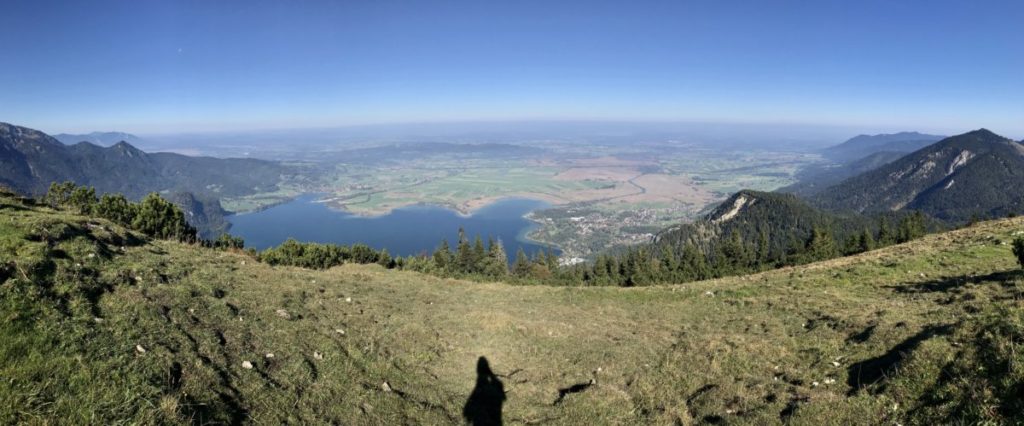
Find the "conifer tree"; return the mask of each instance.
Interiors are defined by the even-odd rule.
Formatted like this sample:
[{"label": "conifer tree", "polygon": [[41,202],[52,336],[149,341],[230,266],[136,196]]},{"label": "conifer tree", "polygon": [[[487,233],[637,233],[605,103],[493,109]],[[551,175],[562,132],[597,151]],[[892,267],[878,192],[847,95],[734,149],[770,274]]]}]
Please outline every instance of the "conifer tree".
[{"label": "conifer tree", "polygon": [[759,234],[759,239],[757,249],[757,263],[759,268],[763,268],[764,266],[769,264],[771,256],[771,249],[769,231],[765,228],[761,228]]},{"label": "conifer tree", "polygon": [[47,204],[53,207],[59,207],[67,204],[72,192],[76,186],[73,182],[69,181],[59,183],[55,182],[51,183],[48,191],[44,198]]},{"label": "conifer tree", "polygon": [[471,246],[466,237],[464,229],[460,227],[458,231],[458,240],[456,252],[456,261],[457,265],[455,269],[458,272],[463,274],[472,272],[474,263],[473,260],[473,254]]},{"label": "conifer tree", "polygon": [[1024,237],[1017,237],[1013,242],[1013,252],[1017,259],[1022,269],[1024,269]]},{"label": "conifer tree", "polygon": [[434,266],[442,275],[446,275],[451,272],[452,264],[452,254],[447,239],[442,240],[441,246],[433,253],[433,258]]},{"label": "conifer tree", "polygon": [[521,247],[519,247],[516,252],[516,256],[512,270],[515,276],[522,278],[524,278],[528,276],[530,272],[530,263],[525,253]]},{"label": "conifer tree", "polygon": [[805,252],[805,261],[814,261],[835,258],[838,254],[838,250],[834,239],[831,232],[822,227],[813,227],[812,234],[808,241]]},{"label": "conifer tree", "polygon": [[486,259],[486,249],[480,236],[476,235],[472,250],[472,257],[470,265],[469,272],[474,273],[479,273],[483,272],[484,266]]},{"label": "conifer tree", "polygon": [[150,193],[140,203],[137,214],[132,223],[133,228],[156,238],[174,238],[181,241],[194,242],[196,238],[195,230],[187,223],[181,210],[171,203],[161,197],[156,193]]},{"label": "conifer tree", "polygon": [[707,260],[707,256],[691,243],[689,243],[684,247],[681,259],[681,266],[684,280],[688,281],[693,280],[701,280],[711,278],[712,274],[709,264]]},{"label": "conifer tree", "polygon": [[386,248],[382,248],[378,255],[378,258],[376,263],[386,268],[391,268],[394,266],[392,257]]},{"label": "conifer tree", "polygon": [[905,217],[901,220],[897,230],[897,242],[902,243],[910,241],[919,238],[924,235],[926,231],[926,227],[924,214],[919,211],[915,211],[912,215]]},{"label": "conifer tree", "polygon": [[489,243],[487,257],[487,266],[484,272],[487,275],[493,277],[500,277],[508,274],[508,261],[506,252],[500,240],[496,241],[490,238]]},{"label": "conifer tree", "polygon": [[670,282],[674,282],[679,280],[678,274],[680,269],[680,264],[678,259],[672,246],[667,244],[662,246],[660,255],[661,269],[661,275],[658,279]]},{"label": "conifer tree", "polygon": [[859,238],[859,252],[865,252],[870,251],[875,249],[876,243],[873,237],[871,232],[866,228],[861,234]]},{"label": "conifer tree", "polygon": [[104,194],[95,207],[95,213],[101,217],[126,226],[130,226],[136,214],[137,206],[129,201],[122,194]]},{"label": "conifer tree", "polygon": [[94,206],[98,203],[94,188],[85,186],[80,186],[74,188],[68,197],[67,202],[68,205],[76,209],[81,214],[91,214]]},{"label": "conifer tree", "polygon": [[606,285],[610,284],[608,258],[607,256],[602,254],[597,256],[593,265],[591,277],[594,285]]},{"label": "conifer tree", "polygon": [[891,245],[895,243],[896,237],[888,222],[888,221],[885,217],[881,217],[879,225],[879,232],[877,242],[879,246],[886,246]]}]

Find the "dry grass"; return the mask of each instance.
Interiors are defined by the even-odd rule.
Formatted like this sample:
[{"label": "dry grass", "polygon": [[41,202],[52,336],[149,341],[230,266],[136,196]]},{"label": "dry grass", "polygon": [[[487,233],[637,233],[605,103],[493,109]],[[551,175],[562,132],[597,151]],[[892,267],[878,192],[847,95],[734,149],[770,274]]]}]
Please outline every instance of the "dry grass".
[{"label": "dry grass", "polygon": [[[672,286],[633,289],[530,287],[472,283],[352,264],[321,272],[259,264],[241,254],[215,251],[166,242],[138,245],[90,259],[87,254],[113,244],[111,237],[76,236],[55,243],[67,256],[56,260],[58,273],[33,284],[11,275],[0,287],[5,297],[0,315],[26,318],[0,327],[0,422],[76,423],[147,422],[213,422],[382,424],[463,422],[463,409],[478,382],[477,360],[484,356],[507,394],[499,409],[508,424],[764,423],[868,424],[954,420],[967,415],[925,398],[951,374],[942,372],[957,358],[970,359],[971,336],[998,309],[1020,312],[1020,280],[1005,242],[1024,222],[1018,219],[989,223],[849,258],[748,276]],[[1,262],[29,266],[40,243],[30,240],[36,229],[82,218],[32,208],[28,211],[0,210]],[[98,272],[103,291],[80,309],[62,313],[54,299],[24,292],[33,285],[71,285],[60,271],[73,271],[77,262]],[[995,405],[988,420],[1008,420]],[[498,400],[481,397],[473,404],[498,405]],[[878,379],[863,384],[857,377]]]}]

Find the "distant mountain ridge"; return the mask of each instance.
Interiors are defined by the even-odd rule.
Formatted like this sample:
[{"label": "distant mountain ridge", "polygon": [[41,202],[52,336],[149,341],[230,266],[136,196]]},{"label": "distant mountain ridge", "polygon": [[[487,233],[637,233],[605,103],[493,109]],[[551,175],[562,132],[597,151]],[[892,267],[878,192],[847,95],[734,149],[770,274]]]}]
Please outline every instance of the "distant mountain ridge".
[{"label": "distant mountain ridge", "polygon": [[136,145],[143,140],[139,137],[130,133],[120,132],[93,132],[86,134],[73,134],[61,133],[52,136],[63,144],[72,145],[81,142],[88,142],[96,145],[105,146],[113,145],[119,142],[125,142]]},{"label": "distant mountain ridge", "polygon": [[859,135],[840,144],[826,149],[821,153],[828,159],[841,163],[845,163],[857,160],[879,152],[902,152],[907,153],[915,151],[945,138],[944,136],[925,134],[914,132],[901,132],[892,134]]},{"label": "distant mountain ridge", "polygon": [[224,159],[208,157],[192,157],[171,153],[147,153],[123,141],[108,147],[103,147],[87,142],[66,145],[40,131],[0,122],[0,183],[29,194],[44,194],[52,181],[70,180],[82,185],[94,186],[99,192],[120,192],[131,198],[140,198],[149,192],[172,191],[177,190],[226,196],[235,196],[275,190],[282,177],[294,172],[290,168],[271,161],[248,159]]},{"label": "distant mountain ridge", "polygon": [[801,171],[797,175],[798,182],[778,190],[779,192],[792,193],[800,196],[809,197],[814,195],[821,191],[839,183],[847,179],[876,169],[901,158],[908,153],[903,152],[881,151],[870,154],[865,157],[842,164],[832,164],[821,166],[813,166]]},{"label": "distant mountain ridge", "polygon": [[122,140],[106,148],[86,141],[67,145],[40,131],[0,122],[0,184],[29,195],[45,194],[52,182],[71,181],[77,184],[95,187],[98,193],[121,193],[132,199],[138,199],[151,192],[160,192],[180,206],[189,216],[190,223],[198,228],[204,237],[209,238],[227,229],[228,225],[223,217],[226,213],[217,201],[219,197],[244,195],[276,190],[278,183],[295,175],[295,170],[275,162],[252,159],[224,159],[208,157],[192,157],[171,153],[147,153]]},{"label": "distant mountain ridge", "polygon": [[919,210],[944,221],[963,222],[975,215],[992,217],[1021,212],[1024,208],[1024,145],[983,128],[961,135],[946,138],[874,170],[851,178],[811,198],[812,204],[830,210],[846,210],[858,212],[872,212],[905,210]]}]

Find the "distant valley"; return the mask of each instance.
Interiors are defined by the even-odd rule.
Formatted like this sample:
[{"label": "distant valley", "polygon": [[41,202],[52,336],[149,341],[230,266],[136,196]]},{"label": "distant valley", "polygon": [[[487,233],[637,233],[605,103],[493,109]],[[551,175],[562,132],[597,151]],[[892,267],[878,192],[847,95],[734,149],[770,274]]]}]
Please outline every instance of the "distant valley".
[{"label": "distant valley", "polygon": [[[150,192],[160,192],[185,209],[194,225],[209,239],[231,229],[226,214],[263,209],[306,193],[319,193],[334,208],[361,215],[381,215],[398,208],[423,204],[447,207],[465,214],[504,197],[527,197],[552,204],[528,215],[539,225],[528,235],[534,241],[560,248],[566,258],[591,259],[599,253],[654,241],[691,240],[678,234],[680,223],[730,222],[714,218],[717,202],[733,203],[739,190],[761,203],[758,210],[773,204],[768,199],[800,207],[819,219],[800,221],[799,227],[782,226],[784,216],[794,217],[794,211],[761,212],[758,221],[789,229],[790,238],[807,239],[812,223],[837,225],[853,234],[867,227],[876,230],[880,214],[898,222],[899,212],[921,210],[938,224],[960,224],[973,217],[995,217],[1021,211],[1022,195],[1012,184],[1021,178],[1021,145],[984,130],[950,138],[913,132],[857,137],[814,154],[796,152],[715,150],[699,143],[649,143],[582,146],[568,142],[476,143],[405,143],[325,151],[316,160],[284,162],[250,159],[226,159],[143,152],[123,140],[106,147],[89,142],[62,143],[40,132],[7,124],[0,127],[1,183],[27,194],[43,194],[50,182],[68,180],[96,187],[99,192],[120,192],[135,200]],[[65,140],[88,139],[103,143],[128,134],[112,132],[62,136]],[[720,231],[694,231],[709,238],[723,238],[734,226]],[[764,191],[792,192],[798,196],[788,202]],[[775,235],[778,252],[786,250],[782,235]],[[739,211],[736,223],[753,212]],[[744,237],[756,237],[754,230],[744,230]]]}]

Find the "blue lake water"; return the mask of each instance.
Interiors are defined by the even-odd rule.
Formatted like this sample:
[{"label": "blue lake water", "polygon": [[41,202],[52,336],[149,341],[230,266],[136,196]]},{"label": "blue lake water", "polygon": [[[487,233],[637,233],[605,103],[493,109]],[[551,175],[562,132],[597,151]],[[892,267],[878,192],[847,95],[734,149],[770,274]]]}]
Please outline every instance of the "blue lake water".
[{"label": "blue lake water", "polygon": [[446,238],[453,250],[458,237],[458,227],[463,227],[471,241],[477,235],[483,237],[485,244],[489,236],[501,241],[511,260],[520,246],[530,257],[539,250],[554,250],[526,240],[525,235],[537,225],[523,217],[529,212],[547,207],[547,203],[537,200],[518,198],[503,199],[476,210],[470,217],[462,216],[451,210],[434,206],[416,206],[397,209],[388,214],[375,217],[364,217],[332,209],[323,203],[316,202],[318,195],[305,195],[288,202],[257,212],[229,216],[232,234],[244,238],[246,246],[260,250],[280,244],[289,238],[307,242],[333,243],[344,245],[363,243],[378,249],[386,248],[392,255],[407,256],[433,252]]}]

